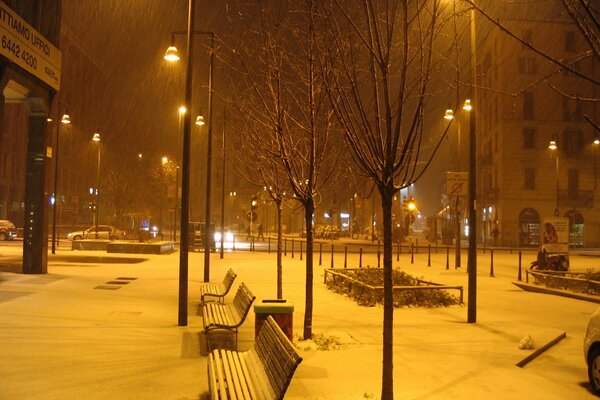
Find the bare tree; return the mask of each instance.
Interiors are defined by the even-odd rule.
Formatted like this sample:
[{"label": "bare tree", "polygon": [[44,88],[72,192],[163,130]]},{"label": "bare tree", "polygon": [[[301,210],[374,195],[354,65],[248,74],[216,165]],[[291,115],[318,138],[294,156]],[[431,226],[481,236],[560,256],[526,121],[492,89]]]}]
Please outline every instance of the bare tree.
[{"label": "bare tree", "polygon": [[439,1],[397,1],[364,0],[359,3],[351,0],[327,2],[327,19],[330,24],[330,36],[321,42],[330,45],[322,51],[328,53],[329,65],[322,72],[327,77],[328,89],[335,114],[345,130],[345,137],[358,168],[373,181],[381,196],[383,216],[383,243],[384,295],[382,399],[393,399],[393,326],[392,199],[398,191],[417,181],[428,165],[440,143],[441,135],[429,138],[424,130],[425,105],[429,94],[432,76],[436,71],[435,56],[444,52],[434,40],[438,33]]},{"label": "bare tree", "polygon": [[261,127],[260,134],[255,140],[268,144],[269,148],[262,148],[254,161],[270,168],[274,168],[272,161],[276,159],[279,167],[286,177],[286,185],[291,189],[288,194],[303,205],[306,230],[306,293],[303,338],[308,339],[312,337],[313,273],[313,234],[312,229],[316,195],[333,172],[335,160],[330,151],[330,135],[333,131],[333,114],[328,104],[328,97],[319,80],[315,43],[317,39],[316,18],[317,1],[263,1],[258,8],[255,2],[246,7],[241,0],[237,5],[237,26],[243,26],[244,44],[234,48],[237,58],[237,71],[243,75],[246,88],[244,96],[247,107],[244,112],[256,125]]}]

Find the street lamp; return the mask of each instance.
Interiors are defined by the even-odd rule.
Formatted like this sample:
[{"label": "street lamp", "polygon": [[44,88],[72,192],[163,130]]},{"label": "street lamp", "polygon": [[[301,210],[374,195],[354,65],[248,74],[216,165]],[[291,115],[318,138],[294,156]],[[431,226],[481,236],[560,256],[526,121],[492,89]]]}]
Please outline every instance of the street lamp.
[{"label": "street lamp", "polygon": [[95,236],[97,240],[99,236],[99,231],[98,227],[99,223],[99,202],[100,192],[99,188],[100,176],[101,154],[101,146],[100,142],[101,140],[100,133],[96,132],[93,136],[92,140],[98,145],[97,170],[96,183],[96,196],[95,219]]},{"label": "street lamp", "polygon": [[595,138],[593,142],[594,146],[594,192],[597,188],[597,155],[598,145],[600,144],[600,140],[599,138]]},{"label": "street lamp", "polygon": [[[68,109],[66,109],[65,112],[60,120],[60,123],[57,123],[56,140],[55,156],[54,185],[53,203],[52,214],[52,242],[51,251],[54,255],[56,250],[56,246],[58,243],[58,237],[56,233],[57,204],[58,202],[58,169],[59,161],[60,125],[62,124],[67,125],[71,123],[70,117],[68,113]],[[60,104],[59,102],[58,110],[57,114],[60,115]]]},{"label": "street lamp", "polygon": [[559,212],[559,158],[557,148],[558,150],[557,144],[555,140],[551,140],[547,148],[555,152],[556,167],[556,207],[554,213],[555,217],[558,217],[560,213]]},{"label": "street lamp", "polygon": [[[209,278],[210,254],[209,228],[210,216],[210,179],[212,132],[212,81],[214,53],[214,32],[196,32],[194,28],[195,0],[188,0],[188,19],[187,30],[183,32],[172,32],[171,43],[164,58],[169,61],[176,61],[180,59],[174,44],[175,34],[185,34],[187,38],[187,59],[185,77],[185,106],[187,110],[191,110],[192,96],[193,34],[211,35],[211,48],[209,82],[209,114],[207,180],[206,220],[205,238],[204,281],[208,282]],[[188,272],[189,228],[189,211],[190,195],[189,191],[190,181],[190,158],[191,136],[191,113],[187,112],[184,116],[183,133],[182,170],[182,187],[181,210],[180,239],[179,294],[178,321],[179,326],[187,326]]]},{"label": "street lamp", "polygon": [[[170,164],[175,171],[175,187],[174,194],[175,202],[173,211],[172,230],[172,237],[174,243],[176,240],[177,218],[177,208],[179,204],[178,193],[179,171],[179,166],[174,160],[169,160],[167,156],[163,156],[161,160],[162,167],[164,167]],[[167,201],[168,199],[168,192],[167,194]]]}]

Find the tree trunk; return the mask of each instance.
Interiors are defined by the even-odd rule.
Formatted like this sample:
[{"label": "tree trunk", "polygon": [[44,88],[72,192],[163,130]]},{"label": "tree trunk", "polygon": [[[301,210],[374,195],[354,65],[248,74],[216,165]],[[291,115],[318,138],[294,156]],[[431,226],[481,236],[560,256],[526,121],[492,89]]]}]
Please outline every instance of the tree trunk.
[{"label": "tree trunk", "polygon": [[305,312],[303,338],[306,340],[312,338],[312,320],[313,298],[313,240],[312,219],[314,212],[314,201],[311,197],[305,204],[305,215],[306,237],[306,272],[305,303]]},{"label": "tree trunk", "polygon": [[383,252],[384,286],[384,306],[383,329],[383,360],[382,391],[381,400],[393,400],[393,314],[394,310],[393,297],[393,278],[392,274],[393,266],[392,219],[392,205],[394,190],[392,185],[380,188],[380,192],[382,201],[383,221]]},{"label": "tree trunk", "polygon": [[282,247],[283,243],[282,234],[282,205],[281,201],[276,202],[277,214],[277,299],[283,299],[282,290]]}]

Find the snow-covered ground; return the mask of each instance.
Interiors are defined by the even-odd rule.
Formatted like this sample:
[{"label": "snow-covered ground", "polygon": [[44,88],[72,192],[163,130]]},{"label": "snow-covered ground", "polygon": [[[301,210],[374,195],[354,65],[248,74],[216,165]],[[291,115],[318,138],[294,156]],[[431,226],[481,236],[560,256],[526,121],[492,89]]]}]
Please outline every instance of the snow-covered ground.
[{"label": "snow-covered ground", "polygon": [[[120,255],[92,252],[73,252],[61,249],[56,255],[49,255],[49,274],[40,276],[0,273],[0,398],[5,399],[197,399],[207,396],[206,358],[199,353],[201,317],[197,315],[197,299],[202,278],[203,253],[190,253],[189,326],[177,327],[179,253],[164,255]],[[396,309],[394,317],[394,389],[397,399],[578,399],[595,398],[588,390],[585,364],[582,353],[582,341],[588,317],[599,307],[595,304],[567,298],[522,291],[511,283],[517,276],[518,253],[498,252],[494,253],[494,277],[489,277],[490,253],[479,253],[477,324],[466,324],[467,306],[429,309],[413,308]],[[301,350],[303,359],[289,387],[286,399],[378,399],[381,389],[382,307],[359,307],[354,301],[325,289],[322,270],[330,265],[329,254],[320,267],[315,256],[313,333],[339,337],[342,349],[329,351]],[[211,280],[220,281],[230,266],[238,273],[237,283],[244,281],[259,299],[275,298],[275,254],[239,252],[211,256]],[[427,267],[427,254],[416,254],[414,265],[405,253],[393,264],[416,276],[444,284],[460,284],[467,288],[466,251],[462,269],[455,270],[451,253],[449,270],[445,270],[446,253],[432,254],[432,267]],[[302,334],[304,311],[305,262],[289,254],[284,259],[284,297],[295,304],[294,334]],[[568,337],[521,369],[515,365],[534,350],[519,350],[519,340],[530,333],[536,349],[565,331]],[[252,312],[240,331],[239,349],[249,349],[254,336],[254,316]],[[572,257],[572,270],[600,269],[600,257]],[[120,277],[138,278],[116,290],[94,289]],[[0,262],[21,252],[19,247],[0,247]],[[363,265],[376,265],[375,254],[364,255]],[[115,256],[141,262],[106,263]],[[348,268],[358,265],[358,254],[349,255]],[[335,267],[343,267],[343,252],[336,255]],[[532,256],[523,257],[524,266]]]}]

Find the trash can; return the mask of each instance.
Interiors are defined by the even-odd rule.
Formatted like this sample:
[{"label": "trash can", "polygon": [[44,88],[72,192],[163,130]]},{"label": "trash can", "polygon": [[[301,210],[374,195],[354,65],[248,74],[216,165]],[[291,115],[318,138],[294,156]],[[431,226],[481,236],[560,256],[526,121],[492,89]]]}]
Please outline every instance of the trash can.
[{"label": "trash can", "polygon": [[275,321],[287,337],[292,341],[293,339],[293,318],[294,304],[285,300],[262,300],[261,302],[255,303],[254,307],[255,317],[255,338],[258,334],[262,325],[269,315],[272,316]]}]

